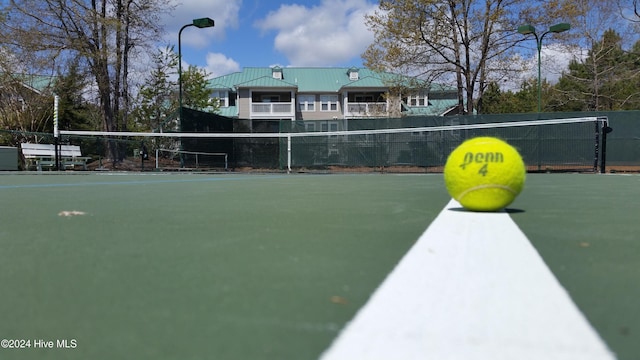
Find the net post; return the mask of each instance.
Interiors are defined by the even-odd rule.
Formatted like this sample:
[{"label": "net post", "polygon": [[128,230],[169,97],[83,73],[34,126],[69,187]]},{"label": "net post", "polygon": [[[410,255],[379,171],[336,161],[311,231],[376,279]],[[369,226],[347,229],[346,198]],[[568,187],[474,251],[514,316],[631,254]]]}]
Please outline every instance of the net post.
[{"label": "net post", "polygon": [[598,172],[598,163],[600,154],[599,150],[600,142],[600,121],[597,117],[595,122],[595,126],[594,141],[595,139],[594,148],[594,155],[593,168],[593,172],[596,173]]},{"label": "net post", "polygon": [[598,119],[602,124],[602,148],[601,159],[600,170],[602,174],[606,173],[606,154],[607,138],[607,134],[613,131],[613,129],[612,128],[608,126],[608,118],[606,117],[599,117]]}]

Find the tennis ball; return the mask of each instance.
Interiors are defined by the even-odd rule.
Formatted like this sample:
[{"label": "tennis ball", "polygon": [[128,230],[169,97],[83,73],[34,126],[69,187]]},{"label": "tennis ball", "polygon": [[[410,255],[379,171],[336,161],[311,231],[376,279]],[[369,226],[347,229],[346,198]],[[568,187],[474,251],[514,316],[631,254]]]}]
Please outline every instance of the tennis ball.
[{"label": "tennis ball", "polygon": [[450,195],[465,208],[472,211],[497,211],[511,204],[523,188],[526,175],[525,165],[517,150],[504,141],[491,137],[478,137],[467,140],[457,147],[449,156],[445,165],[444,172],[445,185]]}]

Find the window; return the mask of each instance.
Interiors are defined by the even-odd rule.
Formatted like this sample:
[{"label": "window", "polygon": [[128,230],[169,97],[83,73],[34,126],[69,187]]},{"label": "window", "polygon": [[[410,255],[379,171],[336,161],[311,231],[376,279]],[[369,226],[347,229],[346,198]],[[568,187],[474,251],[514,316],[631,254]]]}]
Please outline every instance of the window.
[{"label": "window", "polygon": [[356,94],[355,97],[355,102],[359,103],[374,102],[373,95],[368,95],[364,94],[360,95],[361,94]]},{"label": "window", "polygon": [[321,111],[337,111],[338,109],[338,96],[336,95],[324,95],[320,96],[321,107]]},{"label": "window", "polygon": [[261,97],[260,97],[262,102],[265,103],[280,102],[280,96],[276,94],[274,95],[261,95]]},{"label": "window", "polygon": [[306,125],[305,123],[305,128],[307,132],[314,132],[315,130],[315,123],[307,123]]},{"label": "window", "polygon": [[300,111],[306,111],[308,112],[315,111],[315,96],[313,95],[299,95],[298,98],[298,107]]},{"label": "window", "polygon": [[[339,128],[338,123],[339,122],[325,122],[321,123],[321,131],[324,132],[337,132]],[[329,137],[333,138],[337,138],[337,135],[332,135]]]},{"label": "window", "polygon": [[228,92],[223,90],[218,90],[220,91],[214,91],[212,92],[210,97],[212,101],[212,103],[217,100],[219,103],[220,107],[228,107],[229,105],[229,101]]},{"label": "window", "polygon": [[426,94],[415,94],[413,95],[408,97],[408,102],[409,106],[423,107],[428,105],[428,98]]}]

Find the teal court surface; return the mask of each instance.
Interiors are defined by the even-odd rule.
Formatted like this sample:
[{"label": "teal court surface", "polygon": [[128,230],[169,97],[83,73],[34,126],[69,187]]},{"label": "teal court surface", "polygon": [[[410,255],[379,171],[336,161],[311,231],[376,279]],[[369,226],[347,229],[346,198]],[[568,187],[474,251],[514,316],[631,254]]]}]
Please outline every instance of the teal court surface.
[{"label": "teal court surface", "polygon": [[483,214],[466,212],[449,198],[441,175],[179,174],[6,174],[0,175],[0,339],[0,359],[525,359],[640,359],[640,175],[528,174],[524,192],[502,213]]}]

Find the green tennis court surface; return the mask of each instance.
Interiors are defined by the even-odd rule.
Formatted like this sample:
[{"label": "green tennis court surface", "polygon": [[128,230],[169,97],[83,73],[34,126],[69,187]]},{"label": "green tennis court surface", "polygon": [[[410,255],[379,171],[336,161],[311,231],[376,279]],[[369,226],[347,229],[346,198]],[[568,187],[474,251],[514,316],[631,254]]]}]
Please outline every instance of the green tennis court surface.
[{"label": "green tennis court surface", "polygon": [[[2,287],[0,337],[27,348],[0,349],[0,359],[318,359],[449,201],[441,175],[330,175],[144,174],[18,175],[0,175],[0,283]],[[640,176],[559,174],[529,174],[525,190],[508,211],[592,325],[619,359],[637,359],[640,353],[640,311],[638,307],[640,265],[639,214]]]}]

